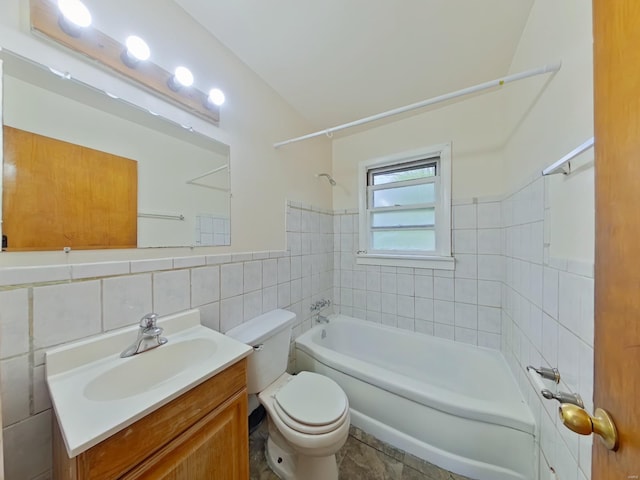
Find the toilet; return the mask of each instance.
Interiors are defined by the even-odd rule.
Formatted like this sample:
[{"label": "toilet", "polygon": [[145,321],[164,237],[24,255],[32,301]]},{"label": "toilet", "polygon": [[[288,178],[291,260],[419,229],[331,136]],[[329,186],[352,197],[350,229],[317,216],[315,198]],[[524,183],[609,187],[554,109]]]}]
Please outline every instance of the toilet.
[{"label": "toilet", "polygon": [[292,325],[296,318],[294,313],[281,309],[277,309],[259,316],[228,331],[226,335],[252,346],[255,352],[248,357],[247,380],[250,408],[254,393],[267,412],[268,424],[268,436],[265,453],[269,467],[283,480],[338,480],[338,473],[335,454],[345,443],[349,434],[350,417],[348,400],[343,390],[332,380],[320,374],[303,371],[294,376],[286,373],[290,344]]}]

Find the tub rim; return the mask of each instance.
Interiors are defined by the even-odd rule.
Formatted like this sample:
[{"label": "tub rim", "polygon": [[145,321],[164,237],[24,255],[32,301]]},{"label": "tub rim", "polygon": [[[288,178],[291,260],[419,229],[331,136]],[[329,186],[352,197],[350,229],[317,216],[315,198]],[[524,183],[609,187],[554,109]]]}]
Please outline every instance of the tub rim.
[{"label": "tub rim", "polygon": [[[406,332],[400,329],[355,318],[340,314],[332,314],[328,325],[324,324],[315,326],[295,339],[295,348],[299,349],[327,366],[348,375],[362,380],[392,393],[429,407],[454,415],[472,420],[500,425],[534,435],[536,431],[534,418],[510,369],[505,369],[520,398],[520,403],[510,405],[511,411],[506,412],[491,401],[474,398],[430,384],[428,390],[424,390],[424,382],[393,371],[391,375],[381,375],[377,373],[384,368],[330,349],[314,341],[323,328],[331,328],[331,323],[345,322],[388,331],[394,334],[405,335],[418,335],[430,341],[440,342],[466,349],[478,349],[489,350],[500,356],[506,364],[504,357],[500,351],[453,341],[416,332]],[[339,359],[348,359],[352,363],[336,361]]]}]

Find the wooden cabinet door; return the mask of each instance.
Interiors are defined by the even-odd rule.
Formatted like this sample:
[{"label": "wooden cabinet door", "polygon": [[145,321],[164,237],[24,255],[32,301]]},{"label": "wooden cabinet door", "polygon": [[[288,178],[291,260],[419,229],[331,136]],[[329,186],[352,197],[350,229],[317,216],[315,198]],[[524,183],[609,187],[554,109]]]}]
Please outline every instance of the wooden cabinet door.
[{"label": "wooden cabinet door", "polygon": [[247,398],[246,389],[231,398],[218,408],[210,413],[152,457],[120,479],[124,480],[245,480],[249,479],[248,449]]}]

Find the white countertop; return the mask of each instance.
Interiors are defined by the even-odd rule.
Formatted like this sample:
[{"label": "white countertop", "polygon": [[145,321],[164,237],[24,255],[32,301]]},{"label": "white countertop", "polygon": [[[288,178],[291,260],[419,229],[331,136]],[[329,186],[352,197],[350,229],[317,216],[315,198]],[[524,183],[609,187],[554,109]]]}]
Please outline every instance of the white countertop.
[{"label": "white countertop", "polygon": [[55,412],[69,457],[74,457],[133,423],[250,354],[251,347],[201,325],[198,309],[158,319],[158,326],[164,328],[163,336],[169,340],[167,344],[127,358],[120,358],[120,353],[136,339],[139,326],[129,327],[51,349],[45,353],[46,378]]}]

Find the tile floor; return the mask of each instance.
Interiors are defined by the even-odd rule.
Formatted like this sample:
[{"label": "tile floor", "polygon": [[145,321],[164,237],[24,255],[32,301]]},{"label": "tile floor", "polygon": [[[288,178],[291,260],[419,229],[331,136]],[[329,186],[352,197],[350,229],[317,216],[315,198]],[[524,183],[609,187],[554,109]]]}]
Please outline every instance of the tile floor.
[{"label": "tile floor", "polygon": [[[414,456],[397,449],[352,426],[350,430],[350,435],[344,447],[336,454],[339,470],[340,480],[467,480],[466,478],[441,469]],[[266,462],[264,454],[265,441],[267,436],[266,419],[256,431],[252,433],[249,439],[250,461],[250,480],[278,480],[277,476],[270,470]]]}]

